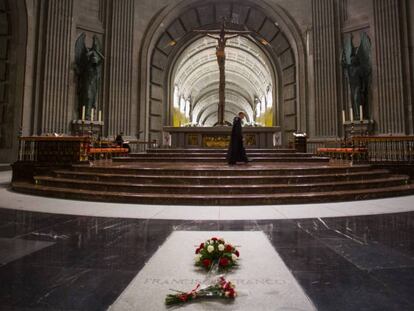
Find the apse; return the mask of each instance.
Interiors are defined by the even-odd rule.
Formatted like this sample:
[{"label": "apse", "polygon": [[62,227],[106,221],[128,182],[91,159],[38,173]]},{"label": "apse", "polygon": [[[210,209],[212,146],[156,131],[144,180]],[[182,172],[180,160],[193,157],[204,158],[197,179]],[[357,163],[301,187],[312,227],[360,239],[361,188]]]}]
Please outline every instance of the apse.
[{"label": "apse", "polygon": [[[274,76],[270,62],[266,55],[258,45],[263,43],[257,42],[252,38],[240,36],[227,40],[225,52],[226,56],[225,69],[225,110],[224,117],[225,123],[231,124],[234,117],[240,111],[246,112],[246,124],[254,126],[273,126],[274,122],[276,90]],[[214,126],[218,120],[219,84],[219,69],[216,54],[217,39],[207,37],[200,37],[186,47],[177,59],[172,71],[170,109],[172,116],[173,126],[199,126],[203,127]]]}]

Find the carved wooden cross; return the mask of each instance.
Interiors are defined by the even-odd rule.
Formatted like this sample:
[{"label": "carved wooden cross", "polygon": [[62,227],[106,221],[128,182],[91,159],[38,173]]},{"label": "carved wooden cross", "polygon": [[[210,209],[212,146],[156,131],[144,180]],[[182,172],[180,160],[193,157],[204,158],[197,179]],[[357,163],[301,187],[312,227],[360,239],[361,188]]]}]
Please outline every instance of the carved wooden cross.
[{"label": "carved wooden cross", "polygon": [[220,126],[224,125],[225,99],[225,49],[227,40],[237,37],[251,34],[251,31],[247,31],[227,30],[225,27],[225,21],[223,18],[222,24],[220,29],[214,30],[193,30],[198,33],[202,33],[211,38],[217,40],[216,53],[218,63],[219,67],[219,93],[218,116],[218,121],[217,125]]}]

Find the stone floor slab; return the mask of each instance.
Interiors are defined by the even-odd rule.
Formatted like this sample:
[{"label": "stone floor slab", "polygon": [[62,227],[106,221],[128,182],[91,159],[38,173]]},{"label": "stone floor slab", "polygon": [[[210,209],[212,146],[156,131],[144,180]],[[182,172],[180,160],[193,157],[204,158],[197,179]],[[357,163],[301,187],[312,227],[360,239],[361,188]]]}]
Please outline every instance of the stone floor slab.
[{"label": "stone floor slab", "polygon": [[6,265],[8,263],[40,250],[44,248],[48,247],[54,244],[53,242],[36,241],[20,239],[0,238],[0,266]]},{"label": "stone floor slab", "polygon": [[193,263],[195,245],[213,236],[219,236],[239,247],[241,254],[240,264],[238,268],[227,274],[226,278],[236,283],[239,296],[233,303],[218,301],[206,301],[184,305],[181,310],[259,310],[263,311],[290,310],[315,310],[314,306],[297,282],[263,232],[207,232],[175,231],[160,248],[110,308],[111,311],[144,310],[148,311],[166,309],[164,302],[165,296],[170,293],[171,288],[184,291],[189,291],[201,280],[205,278],[206,273],[195,267]]}]

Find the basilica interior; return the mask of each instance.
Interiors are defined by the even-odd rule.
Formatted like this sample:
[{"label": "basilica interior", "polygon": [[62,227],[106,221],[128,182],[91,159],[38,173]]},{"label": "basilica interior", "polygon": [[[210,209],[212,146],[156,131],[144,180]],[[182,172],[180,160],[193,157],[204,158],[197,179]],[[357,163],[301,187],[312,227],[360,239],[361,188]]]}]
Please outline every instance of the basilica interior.
[{"label": "basilica interior", "polygon": [[414,260],[414,20],[414,2],[407,0],[0,0],[0,281],[0,310],[39,310],[225,310],[413,310]]}]

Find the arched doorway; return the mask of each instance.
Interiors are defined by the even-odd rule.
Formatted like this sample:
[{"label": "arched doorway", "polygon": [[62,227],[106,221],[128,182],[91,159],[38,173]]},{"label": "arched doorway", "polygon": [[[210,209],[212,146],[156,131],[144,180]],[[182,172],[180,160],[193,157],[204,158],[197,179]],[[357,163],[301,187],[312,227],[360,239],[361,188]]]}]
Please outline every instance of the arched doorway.
[{"label": "arched doorway", "polygon": [[[199,40],[200,36],[192,31],[196,29],[210,29],[218,26],[224,18],[229,19],[235,24],[254,33],[252,43],[256,45],[267,58],[274,74],[272,98],[277,106],[276,114],[273,119],[281,126],[285,138],[296,130],[306,130],[306,73],[304,45],[301,36],[294,23],[286,13],[276,5],[270,6],[264,2],[238,1],[213,1],[208,2],[194,1],[183,1],[178,4],[174,3],[162,10],[147,31],[142,50],[141,102],[146,104],[141,106],[140,127],[147,137],[153,139],[160,139],[163,125],[172,125],[173,121],[169,110],[174,99],[174,85],[172,81],[174,66],[181,54],[185,53],[186,49]],[[255,104],[250,103],[253,109]]]}]

